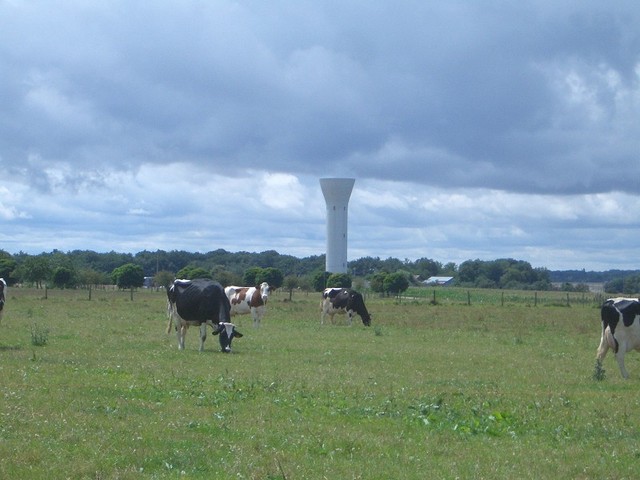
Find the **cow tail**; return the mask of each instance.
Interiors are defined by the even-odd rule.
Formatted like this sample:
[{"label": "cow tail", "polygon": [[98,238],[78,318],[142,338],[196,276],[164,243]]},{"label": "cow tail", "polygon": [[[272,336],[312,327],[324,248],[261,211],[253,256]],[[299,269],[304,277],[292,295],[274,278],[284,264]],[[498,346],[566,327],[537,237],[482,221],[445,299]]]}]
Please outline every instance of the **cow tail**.
[{"label": "cow tail", "polygon": [[169,302],[168,307],[168,322],[166,332],[168,334],[170,333],[173,319],[173,310],[171,305]]}]

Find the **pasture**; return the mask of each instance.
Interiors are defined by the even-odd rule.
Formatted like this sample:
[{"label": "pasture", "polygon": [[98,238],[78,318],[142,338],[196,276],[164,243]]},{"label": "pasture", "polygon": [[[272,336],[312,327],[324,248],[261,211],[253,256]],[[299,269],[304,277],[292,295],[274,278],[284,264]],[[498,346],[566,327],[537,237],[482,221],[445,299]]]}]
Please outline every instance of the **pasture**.
[{"label": "pasture", "polygon": [[[631,380],[622,380],[611,352],[605,360],[605,380],[593,380],[596,349],[599,341],[599,310],[594,302],[573,303],[481,302],[450,301],[432,306],[426,299],[396,301],[368,296],[366,302],[374,321],[365,329],[357,316],[353,326],[319,324],[319,294],[295,293],[291,302],[284,292],[272,294],[261,329],[254,329],[249,315],[234,318],[245,337],[234,340],[233,354],[220,354],[217,337],[208,336],[203,354],[198,352],[197,328],[188,330],[185,351],[177,351],[175,334],[166,335],[166,297],[164,292],[138,291],[131,300],[129,292],[94,292],[90,301],[86,291],[48,291],[10,288],[0,332],[0,478],[70,479],[390,479],[636,478],[640,453],[639,355],[631,352],[626,358]],[[45,345],[32,345],[34,332],[45,339]]]}]

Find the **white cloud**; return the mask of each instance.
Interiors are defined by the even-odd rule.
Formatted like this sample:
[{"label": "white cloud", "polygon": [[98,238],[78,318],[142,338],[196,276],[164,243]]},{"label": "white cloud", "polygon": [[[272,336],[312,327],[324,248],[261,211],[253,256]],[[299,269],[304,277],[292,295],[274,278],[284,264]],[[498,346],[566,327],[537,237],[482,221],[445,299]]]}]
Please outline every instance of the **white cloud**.
[{"label": "white cloud", "polygon": [[511,256],[550,266],[625,265],[631,249],[639,204],[640,98],[640,10],[633,1],[602,5],[597,2],[505,5],[491,1],[474,4],[383,2],[365,6],[342,2],[179,2],[159,3],[151,9],[124,2],[84,3],[57,0],[44,6],[23,2],[0,2],[0,61],[4,67],[0,83],[0,218],[4,223],[0,239],[12,251],[63,249],[131,250],[157,248],[256,250],[273,249],[302,256],[324,252],[324,203],[317,180],[324,176],[357,178],[350,204],[350,256],[432,257],[444,261]]}]

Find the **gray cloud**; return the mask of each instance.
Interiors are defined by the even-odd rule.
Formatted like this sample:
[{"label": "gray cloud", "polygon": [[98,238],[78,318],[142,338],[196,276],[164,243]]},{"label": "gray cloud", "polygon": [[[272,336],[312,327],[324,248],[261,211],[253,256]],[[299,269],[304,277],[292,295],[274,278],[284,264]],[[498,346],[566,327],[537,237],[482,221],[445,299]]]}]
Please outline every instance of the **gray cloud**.
[{"label": "gray cloud", "polygon": [[[0,166],[5,174],[0,180],[0,219],[17,234],[0,233],[0,239],[9,249],[94,248],[284,249],[295,254],[323,253],[323,203],[316,180],[323,176],[352,176],[358,179],[352,202],[352,251],[355,255],[438,256],[444,261],[465,256],[523,257],[539,263],[607,265],[616,256],[600,250],[625,252],[630,226],[625,219],[637,202],[640,141],[640,7],[630,1],[575,1],[522,3],[488,2],[217,2],[213,3],[162,1],[151,6],[124,2],[88,5],[58,0],[44,7],[26,2],[0,3],[0,102]],[[69,225],[72,233],[56,236],[49,233],[55,224]],[[600,216],[609,201],[623,215]],[[531,204],[553,211],[549,217],[530,211]],[[517,205],[505,213],[503,205]]]}]

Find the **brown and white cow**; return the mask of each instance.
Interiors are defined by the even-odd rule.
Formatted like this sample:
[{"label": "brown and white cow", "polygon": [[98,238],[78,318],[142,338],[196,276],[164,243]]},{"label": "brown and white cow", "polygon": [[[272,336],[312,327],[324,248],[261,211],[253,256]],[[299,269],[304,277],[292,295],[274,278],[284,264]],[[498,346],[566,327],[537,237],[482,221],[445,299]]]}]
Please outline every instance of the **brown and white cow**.
[{"label": "brown and white cow", "polygon": [[3,314],[4,306],[6,298],[5,294],[7,289],[7,285],[4,279],[0,277],[0,321],[1,321]]},{"label": "brown and white cow", "polygon": [[225,293],[229,300],[231,307],[231,316],[251,313],[253,320],[254,327],[259,327],[264,316],[267,302],[270,291],[270,288],[267,282],[262,282],[258,287],[249,287],[229,286],[225,288]]},{"label": "brown and white cow", "polygon": [[597,353],[597,359],[601,363],[610,347],[614,351],[621,374],[624,378],[630,377],[624,365],[624,357],[627,351],[640,350],[640,300],[636,298],[627,298],[619,297],[607,299],[601,307],[601,317],[602,325],[601,338]]},{"label": "brown and white cow", "polygon": [[230,305],[222,287],[218,282],[207,279],[196,279],[192,280],[175,280],[171,286],[167,287],[169,321],[166,332],[169,333],[173,322],[175,322],[179,349],[184,351],[186,332],[189,326],[200,326],[200,351],[204,351],[204,343],[206,339],[206,325],[212,326],[214,335],[218,335],[222,352],[229,353],[231,349],[231,343],[234,337],[242,337],[241,333],[237,331],[234,324],[230,322]]},{"label": "brown and white cow", "polygon": [[333,318],[335,314],[347,314],[349,325],[351,325],[353,317],[356,313],[361,317],[362,321],[365,326],[370,326],[371,322],[371,318],[364,303],[364,299],[360,293],[354,290],[345,288],[326,288],[323,292],[323,298],[321,306],[321,324],[323,324],[326,316],[330,316],[330,320],[333,324]]}]

